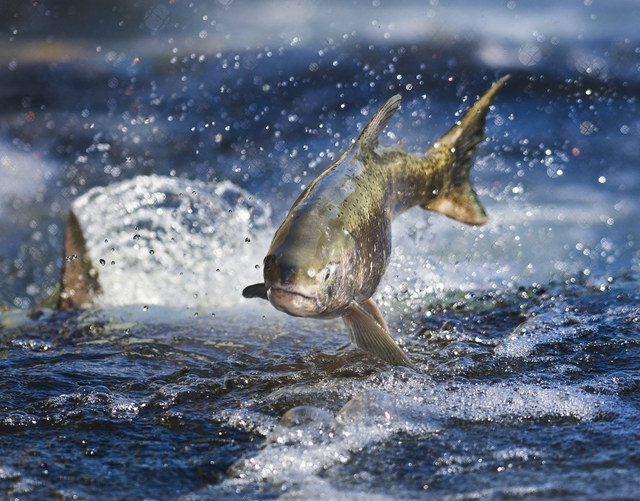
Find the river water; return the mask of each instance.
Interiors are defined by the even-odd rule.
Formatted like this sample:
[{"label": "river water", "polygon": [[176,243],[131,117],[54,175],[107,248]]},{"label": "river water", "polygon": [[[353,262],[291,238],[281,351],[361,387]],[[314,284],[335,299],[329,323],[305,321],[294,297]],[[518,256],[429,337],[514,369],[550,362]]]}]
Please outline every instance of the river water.
[{"label": "river water", "polygon": [[[640,8],[635,1],[455,2],[235,2],[221,1],[115,3],[107,8],[64,2],[11,2],[0,10],[0,174],[0,491],[5,499],[598,499],[640,499],[640,218],[640,110]],[[241,298],[244,286],[261,280],[261,262],[274,231],[301,190],[350,144],[380,104],[399,91],[404,102],[380,140],[418,154],[444,133],[491,83],[508,72],[511,76],[487,116],[487,140],[478,148],[472,181],[492,221],[484,227],[468,227],[416,207],[393,223],[393,258],[375,297],[395,338],[416,364],[416,370],[394,367],[355,349],[339,349],[349,339],[341,322],[296,319],[277,312],[265,302]],[[69,207],[77,213],[102,290],[94,308],[66,313],[36,309],[55,290],[61,265],[64,222]]]}]

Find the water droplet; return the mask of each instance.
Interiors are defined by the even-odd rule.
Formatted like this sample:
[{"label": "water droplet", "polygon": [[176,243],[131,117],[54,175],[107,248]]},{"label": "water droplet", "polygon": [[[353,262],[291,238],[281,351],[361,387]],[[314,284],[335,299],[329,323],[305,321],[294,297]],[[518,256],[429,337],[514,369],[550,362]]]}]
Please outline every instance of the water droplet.
[{"label": "water droplet", "polygon": [[143,307],[143,311],[147,311],[149,310],[149,306],[148,305],[144,305]]},{"label": "water droplet", "polygon": [[107,262],[103,259],[99,259],[99,262],[103,267],[106,263]]},{"label": "water droplet", "polygon": [[249,237],[246,237],[245,240],[245,242],[250,242],[251,241]]},{"label": "water droplet", "polygon": [[154,255],[154,250],[152,249],[150,249],[149,252],[150,255]]},{"label": "water droplet", "polygon": [[113,265],[115,265],[115,261],[113,259],[110,264]]},{"label": "water droplet", "polygon": [[593,134],[597,130],[594,124],[589,121],[583,121],[580,125],[579,129],[581,134],[584,135],[589,135]]},{"label": "water droplet", "polygon": [[260,269],[260,265],[258,264],[256,264],[255,267],[256,270],[259,270]]},{"label": "water droplet", "polygon": [[138,241],[140,239],[140,235],[136,233],[133,237],[133,240]]},{"label": "water droplet", "polygon": [[542,51],[535,45],[530,43],[526,43],[520,47],[518,54],[518,58],[521,63],[526,66],[533,66],[539,63],[542,58]]}]

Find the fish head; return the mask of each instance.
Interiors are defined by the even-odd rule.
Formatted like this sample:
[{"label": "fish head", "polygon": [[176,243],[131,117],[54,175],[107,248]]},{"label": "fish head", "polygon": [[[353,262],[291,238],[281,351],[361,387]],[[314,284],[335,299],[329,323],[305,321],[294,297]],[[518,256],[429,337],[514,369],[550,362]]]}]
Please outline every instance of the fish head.
[{"label": "fish head", "polygon": [[269,253],[264,260],[264,278],[269,300],[275,308],[294,316],[313,317],[326,317],[339,315],[350,303],[354,294],[356,281],[353,273],[355,257],[355,243],[351,235],[345,231],[334,231],[330,228],[323,228],[319,232],[307,227],[303,232],[291,232],[281,241],[275,238]]}]

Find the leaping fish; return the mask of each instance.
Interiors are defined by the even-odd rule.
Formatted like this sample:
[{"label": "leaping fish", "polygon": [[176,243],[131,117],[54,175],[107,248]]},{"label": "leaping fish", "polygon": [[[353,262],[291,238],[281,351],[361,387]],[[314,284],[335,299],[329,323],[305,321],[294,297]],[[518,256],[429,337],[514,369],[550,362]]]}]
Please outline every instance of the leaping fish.
[{"label": "leaping fish", "polygon": [[471,225],[483,225],[489,220],[471,184],[469,173],[473,163],[472,156],[477,146],[484,139],[484,125],[490,104],[509,76],[507,75],[495,83],[452,128],[430,147],[424,156],[411,155],[399,148],[379,148],[377,139],[401,104],[401,95],[394,95],[378,110],[355,142],[308,186],[295,202],[274,237],[264,261],[263,272],[264,282],[246,287],[242,296],[249,298],[257,297],[269,300],[274,307],[293,316],[321,318],[343,317],[352,341],[361,349],[374,354],[391,364],[412,367],[409,358],[390,336],[388,327],[372,297],[384,274],[391,252],[391,220],[416,205]]}]

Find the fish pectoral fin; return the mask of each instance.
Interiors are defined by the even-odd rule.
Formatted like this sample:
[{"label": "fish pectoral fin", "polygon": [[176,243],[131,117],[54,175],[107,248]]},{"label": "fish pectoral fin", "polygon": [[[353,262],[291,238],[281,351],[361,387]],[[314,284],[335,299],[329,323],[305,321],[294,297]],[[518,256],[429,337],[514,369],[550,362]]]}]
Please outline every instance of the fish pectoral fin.
[{"label": "fish pectoral fin", "polygon": [[388,332],[389,329],[380,311],[375,303],[370,297],[368,300],[360,304],[360,305],[384,330]]},{"label": "fish pectoral fin", "polygon": [[364,308],[356,304],[351,304],[347,311],[342,317],[349,331],[351,337],[359,348],[363,350],[376,355],[391,364],[413,368],[413,366],[408,358],[391,337],[388,332],[383,329]]},{"label": "fish pectoral fin", "polygon": [[268,300],[267,291],[266,287],[264,283],[254,284],[249,286],[244,289],[242,293],[243,297],[248,298],[260,298]]},{"label": "fish pectoral fin", "polygon": [[481,225],[486,223],[489,219],[470,183],[468,182],[451,189],[447,192],[442,194],[427,204],[420,207],[442,214],[461,222],[473,225]]}]

